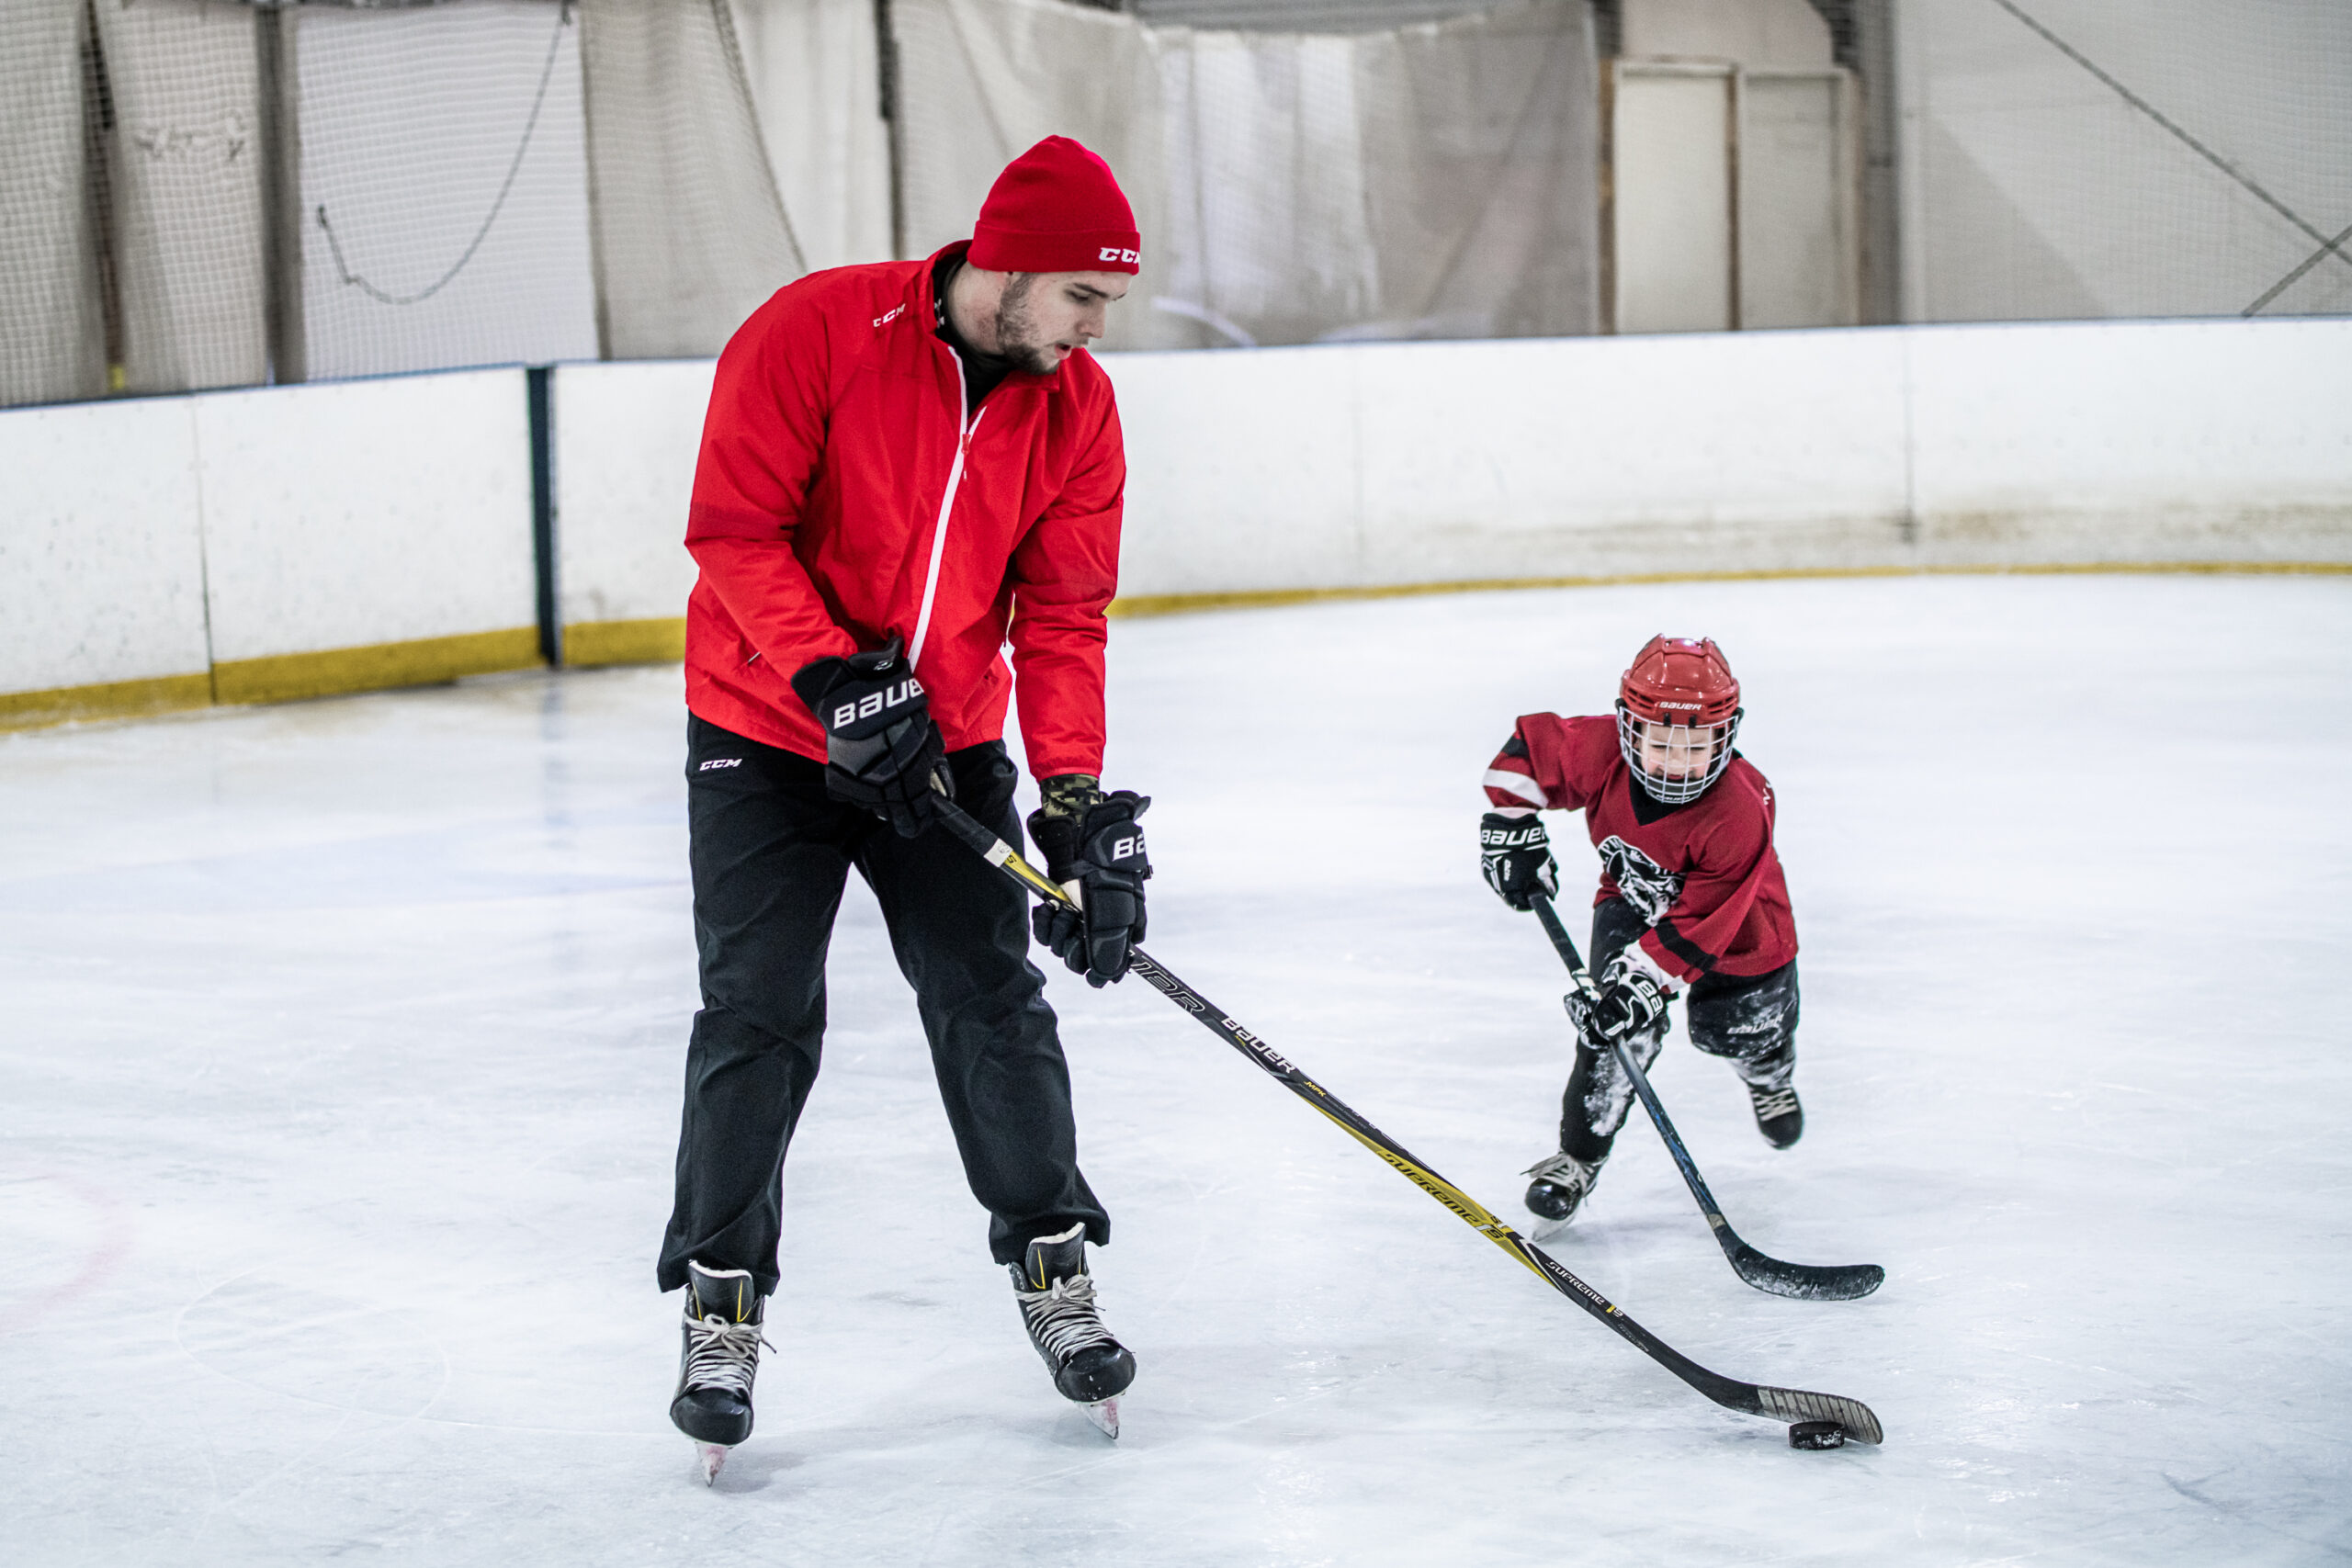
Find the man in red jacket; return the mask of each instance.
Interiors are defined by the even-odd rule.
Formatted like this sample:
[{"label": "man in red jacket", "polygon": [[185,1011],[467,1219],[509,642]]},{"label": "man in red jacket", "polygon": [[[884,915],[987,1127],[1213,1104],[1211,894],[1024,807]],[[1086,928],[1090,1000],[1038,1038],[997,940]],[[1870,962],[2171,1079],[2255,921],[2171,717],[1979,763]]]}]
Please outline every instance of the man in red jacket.
[{"label": "man in red jacket", "polygon": [[1115,1436],[1115,1404],[1136,1366],[1097,1315],[1083,1247],[1108,1241],[1108,1218],[1079,1169],[1068,1076],[1017,888],[946,832],[925,832],[944,797],[1018,844],[1003,720],[1016,686],[1028,759],[1045,802],[1029,825],[1053,876],[1080,886],[1085,917],[1035,911],[1036,935],[1095,986],[1119,978],[1144,931],[1142,796],[1102,791],[1105,608],[1114,595],[1125,475],[1121,431],[1108,378],[1085,349],[1139,267],[1135,220],[1106,164],[1076,142],[1052,137],[1006,167],[982,208],[973,237],[922,261],[846,267],[808,276],[778,292],[740,329],[718,359],[685,538],[701,571],[688,605],[686,674],[691,858],[703,1003],[690,1038],[673,1210],[657,1264],[661,1288],[687,1290],[675,1423],[701,1445],[707,1472],[749,1432],[764,1299],[777,1285],[781,1163],[820,1066],[826,946],[849,869],[873,888],[917,1005],[969,1186],[989,1215],[991,1255],[1012,1273],[1023,1319],[1060,1390]]},{"label": "man in red jacket", "polygon": [[1492,809],[1482,821],[1482,868],[1493,890],[1516,909],[1557,891],[1556,871],[1538,810],[1582,811],[1603,869],[1594,911],[1589,958],[1600,994],[1591,1006],[1570,995],[1580,1041],[1563,1103],[1559,1152],[1529,1170],[1528,1208],[1555,1224],[1566,1222],[1598,1179],[1634,1093],[1609,1043],[1621,1039],[1646,1069],[1665,1040],[1667,1002],[1687,990],[1690,1042],[1702,1052],[1728,1059],[1747,1087],[1759,1133],[1778,1149],[1796,1143],[1804,1122],[1792,1080],[1799,1004],[1794,920],[1774,842],[1775,799],[1765,777],[1734,750],[1741,713],[1739,682],[1712,639],[1652,637],[1623,676],[1614,715],[1566,717],[1552,714],[1524,715],[1484,777]]}]

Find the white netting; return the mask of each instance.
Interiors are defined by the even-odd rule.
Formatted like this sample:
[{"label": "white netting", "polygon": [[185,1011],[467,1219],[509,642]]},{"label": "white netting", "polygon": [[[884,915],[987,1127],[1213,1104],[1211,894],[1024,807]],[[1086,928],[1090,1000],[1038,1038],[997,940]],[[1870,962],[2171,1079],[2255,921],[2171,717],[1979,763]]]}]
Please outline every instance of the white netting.
[{"label": "white netting", "polygon": [[295,50],[299,84],[303,375],[313,379],[461,366],[596,357],[597,348],[580,71],[580,18],[573,7],[543,0],[466,0],[454,4],[392,10],[310,6],[300,11]]},{"label": "white netting", "polygon": [[106,389],[107,369],[89,140],[95,116],[87,107],[84,0],[10,0],[0,7],[0,406],[94,396]]},{"label": "white netting", "polygon": [[[964,235],[1001,164],[1044,134],[1074,134],[1111,160],[1137,207],[1147,266],[1110,345],[1178,347],[1360,338],[1514,336],[1596,330],[1600,236],[1616,222],[1616,320],[1641,325],[1642,267],[1663,268],[1680,243],[1643,251],[1640,215],[1675,192],[1642,189],[1641,149],[1622,135],[1604,202],[1596,35],[1621,43],[1619,120],[1686,55],[1745,74],[1741,134],[1789,155],[1738,160],[1738,308],[1742,325],[1800,323],[1884,316],[1933,321],[2352,312],[2352,4],[2325,0],[1513,0],[1469,12],[1466,0],[1127,0],[1117,8],[1028,0],[0,0],[0,405],[492,363],[709,355],[762,299],[811,264],[876,257],[888,228],[910,255]],[[1829,66],[1791,73],[1765,34],[1822,32],[1871,42],[1857,93]],[[776,190],[776,170],[816,215],[805,254]],[[886,73],[897,189],[881,153]],[[740,8],[757,48],[748,73],[733,29]]]},{"label": "white netting", "polygon": [[725,0],[442,0],[442,4],[250,4],[215,0],[4,0],[0,22],[0,405],[96,396],[108,389],[157,392],[505,363],[712,354],[759,301],[804,269],[768,169]]},{"label": "white netting", "polygon": [[769,294],[807,269],[765,159],[727,0],[586,0],[589,137],[606,355],[616,359],[712,354]]},{"label": "white netting", "polygon": [[1207,30],[1159,26],[1046,0],[894,0],[906,244],[917,255],[964,234],[1001,165],[1045,134],[1070,134],[1102,153],[1122,178],[1145,236],[1145,275],[1107,345],[1167,347],[1367,338],[1504,336],[1590,332],[1595,308],[1595,82],[1588,11],[1580,0],[1518,0],[1464,18],[1356,34]]},{"label": "white netting", "polygon": [[1931,321],[2339,312],[2352,310],[2352,238],[2325,248],[2352,223],[2352,9],[2338,0],[1899,0],[1900,101],[1912,144],[1905,164],[1909,314]]},{"label": "white netting", "polygon": [[268,378],[262,220],[264,156],[260,140],[254,9],[195,0],[113,0],[95,6],[102,82],[113,125],[104,139],[112,198],[111,232],[121,364],[130,391],[160,391],[249,384]]}]

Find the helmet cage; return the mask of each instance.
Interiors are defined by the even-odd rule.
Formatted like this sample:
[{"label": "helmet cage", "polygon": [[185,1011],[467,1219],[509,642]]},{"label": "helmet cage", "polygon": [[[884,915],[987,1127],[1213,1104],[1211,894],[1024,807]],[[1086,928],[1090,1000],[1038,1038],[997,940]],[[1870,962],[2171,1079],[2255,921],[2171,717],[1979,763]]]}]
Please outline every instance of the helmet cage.
[{"label": "helmet cage", "polygon": [[[1622,696],[1616,704],[1617,727],[1623,758],[1643,789],[1662,805],[1684,805],[1697,799],[1721,777],[1732,758],[1738,727],[1744,709],[1735,709],[1726,719],[1712,725],[1691,725],[1665,718],[1647,718],[1635,715]],[[1644,730],[1654,726],[1663,729],[1669,748],[1711,747],[1704,773],[1675,778],[1662,777],[1647,772],[1641,758]]]}]

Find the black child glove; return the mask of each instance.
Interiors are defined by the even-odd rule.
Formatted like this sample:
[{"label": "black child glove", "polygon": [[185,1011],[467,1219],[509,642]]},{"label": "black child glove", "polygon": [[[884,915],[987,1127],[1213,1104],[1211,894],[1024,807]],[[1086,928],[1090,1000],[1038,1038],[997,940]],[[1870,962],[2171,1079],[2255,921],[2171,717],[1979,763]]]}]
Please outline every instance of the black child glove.
[{"label": "black child glove", "polygon": [[1039,905],[1032,913],[1035,938],[1098,988],[1123,976],[1128,968],[1131,948],[1143,940],[1146,930],[1145,880],[1153,874],[1137,819],[1148,807],[1150,799],[1125,789],[1102,796],[1089,778],[1078,786],[1079,775],[1063,775],[1046,782],[1046,806],[1029,815],[1028,827],[1053,881],[1074,889],[1082,909],[1074,911],[1057,904]]},{"label": "black child glove", "polygon": [[1480,835],[1482,872],[1490,886],[1510,908],[1523,912],[1532,909],[1533,895],[1557,896],[1557,865],[1548,849],[1548,835],[1539,818],[1531,815],[1521,818],[1491,811],[1482,818]]},{"label": "black child glove", "polygon": [[1653,975],[1620,955],[1611,961],[1599,979],[1599,994],[1589,1000],[1583,992],[1570,992],[1563,1000],[1580,1037],[1605,1055],[1610,1040],[1633,1042],[1663,1020],[1668,998]]},{"label": "black child glove", "polygon": [[926,694],[904,658],[900,639],[894,635],[884,649],[814,660],[792,676],[791,686],[827,731],[827,794],[881,816],[901,837],[915,837],[935,818],[938,798],[953,796],[941,737],[928,711]]}]

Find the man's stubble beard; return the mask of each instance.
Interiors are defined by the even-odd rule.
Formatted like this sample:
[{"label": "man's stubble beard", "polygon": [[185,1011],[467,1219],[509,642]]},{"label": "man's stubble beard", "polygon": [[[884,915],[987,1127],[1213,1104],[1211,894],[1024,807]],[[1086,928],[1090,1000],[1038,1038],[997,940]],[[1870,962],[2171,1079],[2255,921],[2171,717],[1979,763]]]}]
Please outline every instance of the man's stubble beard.
[{"label": "man's stubble beard", "polygon": [[1035,375],[1053,375],[1058,368],[1062,355],[1052,344],[1041,339],[1028,301],[1036,274],[1012,274],[1000,298],[993,321],[1000,355],[1019,369]]}]

